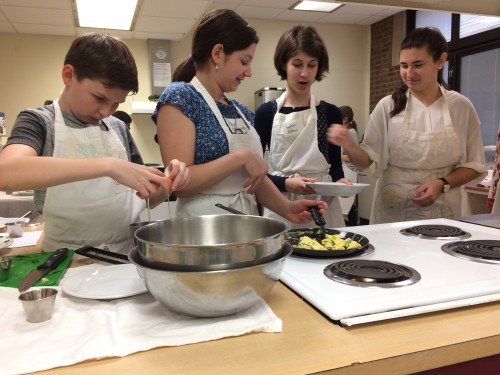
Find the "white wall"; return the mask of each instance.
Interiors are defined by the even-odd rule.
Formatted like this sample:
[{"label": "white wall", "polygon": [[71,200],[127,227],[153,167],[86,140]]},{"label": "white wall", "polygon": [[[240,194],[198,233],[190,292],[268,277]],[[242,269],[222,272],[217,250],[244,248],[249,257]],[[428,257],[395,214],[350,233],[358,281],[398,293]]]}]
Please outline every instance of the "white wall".
[{"label": "white wall", "polygon": [[[6,112],[6,120],[9,132],[17,115],[23,108],[41,106],[46,99],[56,98],[62,89],[61,70],[66,52],[73,37],[0,34],[0,111]],[[364,26],[314,24],[327,45],[330,59],[330,73],[323,81],[313,86],[313,92],[317,97],[337,105],[349,105],[353,108],[358,125],[363,132],[369,114],[370,27]],[[249,23],[256,29],[260,39],[252,66],[253,76],[245,80],[237,91],[227,95],[246,104],[250,109],[254,109],[254,92],[265,86],[285,86],[285,82],[279,80],[273,65],[274,49],[281,34],[297,23],[250,19]],[[132,134],[137,144],[145,162],[162,163],[159,150],[153,139],[156,129],[149,114],[133,114]],[[130,100],[146,101],[150,93],[150,77],[147,40],[125,40],[135,57],[139,72],[139,94],[129,97],[119,109],[130,112]],[[190,53],[192,33],[179,42],[171,42],[172,71]]]}]

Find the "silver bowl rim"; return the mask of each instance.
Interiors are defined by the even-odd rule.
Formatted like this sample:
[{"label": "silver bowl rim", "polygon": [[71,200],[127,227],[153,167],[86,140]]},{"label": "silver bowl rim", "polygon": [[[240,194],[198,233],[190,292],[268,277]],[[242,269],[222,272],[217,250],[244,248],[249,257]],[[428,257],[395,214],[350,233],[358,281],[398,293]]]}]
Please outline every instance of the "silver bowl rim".
[{"label": "silver bowl rim", "polygon": [[251,266],[230,268],[225,269],[192,271],[170,270],[154,268],[146,266],[140,263],[139,249],[135,246],[128,254],[128,258],[129,262],[137,267],[150,271],[161,272],[165,272],[171,274],[193,275],[198,274],[212,274],[234,272],[240,272],[244,270],[257,269],[279,261],[283,261],[291,255],[293,251],[293,247],[288,243],[279,251],[283,251],[283,254],[267,262],[259,263]]},{"label": "silver bowl rim", "polygon": [[[187,217],[159,220],[140,227],[134,232],[134,237],[138,243],[149,245],[172,246],[186,248],[198,248],[202,249],[215,247],[243,245],[249,243],[253,243],[266,241],[270,238],[276,238],[283,237],[283,243],[285,239],[285,233],[287,229],[286,224],[279,220],[275,219],[262,217],[257,215],[244,215],[222,214],[216,214],[212,215],[206,215]],[[244,242],[237,242],[215,243],[208,245],[191,245],[172,243],[165,243],[146,240],[139,237],[137,233],[144,229],[160,223],[193,219],[200,219],[215,217],[230,217],[240,216],[247,218],[257,218],[281,225],[285,228],[278,233],[265,237],[257,238],[253,240]]]}]

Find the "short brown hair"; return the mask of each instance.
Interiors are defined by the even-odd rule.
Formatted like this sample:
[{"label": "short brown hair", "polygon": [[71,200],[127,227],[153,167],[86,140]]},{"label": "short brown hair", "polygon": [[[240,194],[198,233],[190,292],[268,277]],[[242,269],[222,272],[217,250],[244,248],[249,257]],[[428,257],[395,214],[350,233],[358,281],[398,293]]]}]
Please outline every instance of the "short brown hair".
[{"label": "short brown hair", "polygon": [[321,81],[329,70],[329,59],[326,47],[322,39],[319,35],[314,27],[308,26],[297,25],[283,34],[280,39],[277,45],[274,56],[274,64],[278,74],[282,80],[286,80],[286,65],[290,59],[301,51],[318,59],[318,70],[315,79],[317,81]]},{"label": "short brown hair", "polygon": [[119,88],[136,94],[139,90],[137,69],[134,57],[126,45],[121,41],[113,36],[97,33],[89,33],[76,38],[71,45],[65,57],[64,64],[68,64],[73,66],[77,79],[81,80],[85,78],[99,80],[104,85],[111,88]]}]

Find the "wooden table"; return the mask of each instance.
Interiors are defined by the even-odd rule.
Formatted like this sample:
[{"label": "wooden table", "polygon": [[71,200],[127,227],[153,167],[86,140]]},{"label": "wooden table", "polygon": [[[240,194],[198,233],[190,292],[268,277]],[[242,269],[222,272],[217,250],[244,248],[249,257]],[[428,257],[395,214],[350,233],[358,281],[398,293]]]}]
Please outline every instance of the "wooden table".
[{"label": "wooden table", "polygon": [[[38,374],[88,375],[113,374],[252,374],[357,374],[406,374],[499,354],[500,346],[500,302],[400,319],[345,328],[334,324],[281,283],[277,283],[266,299],[273,310],[283,321],[283,333],[258,333],[208,342],[175,347],[162,347],[121,358],[111,358],[86,362],[42,372]],[[37,247],[16,250],[24,253],[36,251]]]}]

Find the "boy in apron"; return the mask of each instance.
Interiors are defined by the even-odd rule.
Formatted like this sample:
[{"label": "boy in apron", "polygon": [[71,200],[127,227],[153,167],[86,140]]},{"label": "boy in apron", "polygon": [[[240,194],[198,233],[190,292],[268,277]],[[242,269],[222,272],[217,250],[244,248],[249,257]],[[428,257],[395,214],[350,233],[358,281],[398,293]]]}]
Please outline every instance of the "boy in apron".
[{"label": "boy in apron", "polygon": [[140,212],[145,208],[144,198],[149,198],[153,207],[163,201],[172,189],[182,188],[189,180],[189,174],[183,163],[174,160],[167,168],[174,185],[170,187],[162,172],[142,165],[142,159],[129,132],[120,120],[110,117],[129,94],[138,92],[137,69],[132,55],[124,43],[110,36],[94,33],[76,38],[67,53],[62,70],[64,88],[59,98],[42,108],[25,110],[18,116],[7,145],[0,155],[0,164],[2,172],[0,188],[4,190],[16,190],[35,189],[35,209],[44,214],[44,240],[41,248],[49,252],[61,247],[77,248],[84,246],[106,247],[112,251],[127,252],[133,247],[133,241],[128,225],[138,220]]}]

